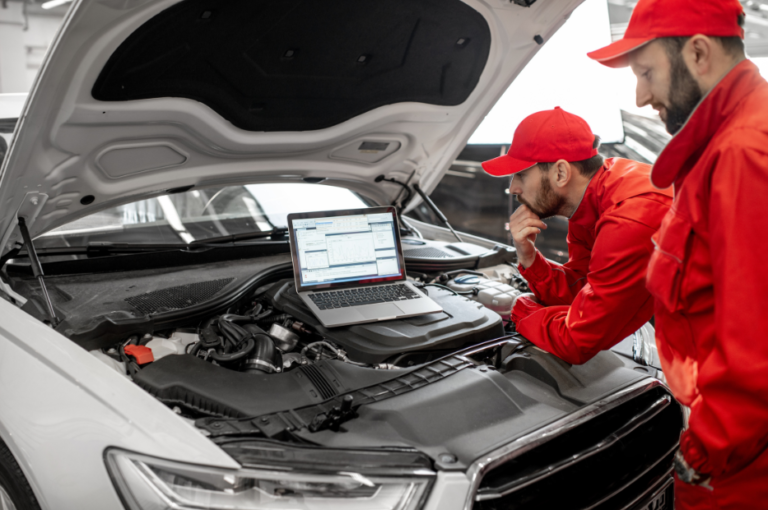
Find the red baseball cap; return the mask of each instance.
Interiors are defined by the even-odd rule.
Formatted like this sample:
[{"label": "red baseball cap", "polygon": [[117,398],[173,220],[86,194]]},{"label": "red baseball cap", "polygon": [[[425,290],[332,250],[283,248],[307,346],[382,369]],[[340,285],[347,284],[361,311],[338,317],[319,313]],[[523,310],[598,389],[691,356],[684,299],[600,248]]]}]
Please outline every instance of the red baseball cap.
[{"label": "red baseball cap", "polygon": [[580,117],[562,110],[559,106],[553,109],[537,112],[524,119],[516,129],[510,148],[507,154],[482,163],[483,169],[489,174],[495,176],[507,176],[529,168],[541,162],[549,163],[563,159],[569,162],[582,161],[597,155],[598,151],[593,147],[595,137],[586,121]]},{"label": "red baseball cap", "polygon": [[628,65],[626,55],[657,38],[668,37],[686,37],[698,34],[717,37],[744,37],[744,30],[738,23],[739,15],[743,14],[743,8],[738,0],[639,0],[635,7],[623,38],[607,46],[587,54],[591,58],[609,67],[624,67]]}]

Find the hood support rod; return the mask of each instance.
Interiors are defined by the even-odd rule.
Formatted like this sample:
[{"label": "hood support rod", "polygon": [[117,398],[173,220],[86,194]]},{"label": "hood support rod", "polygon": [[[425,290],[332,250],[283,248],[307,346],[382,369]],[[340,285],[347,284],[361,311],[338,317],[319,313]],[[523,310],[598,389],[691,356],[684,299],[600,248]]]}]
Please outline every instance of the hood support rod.
[{"label": "hood support rod", "polygon": [[442,221],[458,240],[460,242],[464,242],[449,223],[447,219],[425,192],[420,188],[418,184],[414,184],[413,187],[415,191],[419,194],[425,203],[432,211],[436,215],[440,221]]},{"label": "hood support rod", "polygon": [[46,286],[44,280],[44,275],[41,264],[36,252],[24,218],[19,216],[18,221],[18,225],[24,241],[30,261],[33,274],[38,280],[46,303],[53,328],[57,325],[58,321]]}]

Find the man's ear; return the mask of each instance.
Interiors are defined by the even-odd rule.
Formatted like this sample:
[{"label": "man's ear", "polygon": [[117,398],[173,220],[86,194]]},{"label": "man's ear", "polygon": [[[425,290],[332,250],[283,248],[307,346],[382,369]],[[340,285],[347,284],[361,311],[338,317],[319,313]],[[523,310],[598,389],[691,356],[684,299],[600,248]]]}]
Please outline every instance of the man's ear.
[{"label": "man's ear", "polygon": [[562,188],[568,185],[572,178],[573,167],[565,159],[559,159],[554,165],[552,171],[553,187],[558,187]]},{"label": "man's ear", "polygon": [[693,36],[687,41],[682,50],[683,58],[692,75],[699,81],[708,76],[712,70],[713,46],[714,42],[710,37],[699,34]]}]

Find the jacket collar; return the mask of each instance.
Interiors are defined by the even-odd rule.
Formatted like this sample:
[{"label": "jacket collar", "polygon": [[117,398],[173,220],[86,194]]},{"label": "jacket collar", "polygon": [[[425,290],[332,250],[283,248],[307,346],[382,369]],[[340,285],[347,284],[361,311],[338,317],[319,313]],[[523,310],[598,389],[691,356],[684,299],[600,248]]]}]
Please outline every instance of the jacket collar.
[{"label": "jacket collar", "polygon": [[705,97],[701,100],[679,132],[674,136],[662,151],[652,168],[651,181],[654,186],[660,189],[667,188],[688,173],[695,164],[711,139],[723,123],[733,112],[742,100],[763,81],[755,64],[748,60],[744,60],[732,68]]}]

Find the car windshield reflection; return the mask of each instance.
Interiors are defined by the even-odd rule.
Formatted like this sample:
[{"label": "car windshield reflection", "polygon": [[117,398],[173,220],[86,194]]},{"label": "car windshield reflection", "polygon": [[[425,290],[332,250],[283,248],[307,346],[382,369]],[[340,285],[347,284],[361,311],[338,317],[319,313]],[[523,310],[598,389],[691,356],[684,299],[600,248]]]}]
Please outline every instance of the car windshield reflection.
[{"label": "car windshield reflection", "polygon": [[324,185],[300,183],[258,184],[199,189],[139,201],[98,212],[60,227],[39,237],[37,242],[41,247],[82,246],[100,242],[110,242],[140,244],[190,243],[215,237],[256,232],[264,232],[287,226],[287,217],[289,213],[365,207],[369,205],[362,197],[347,189]]}]

